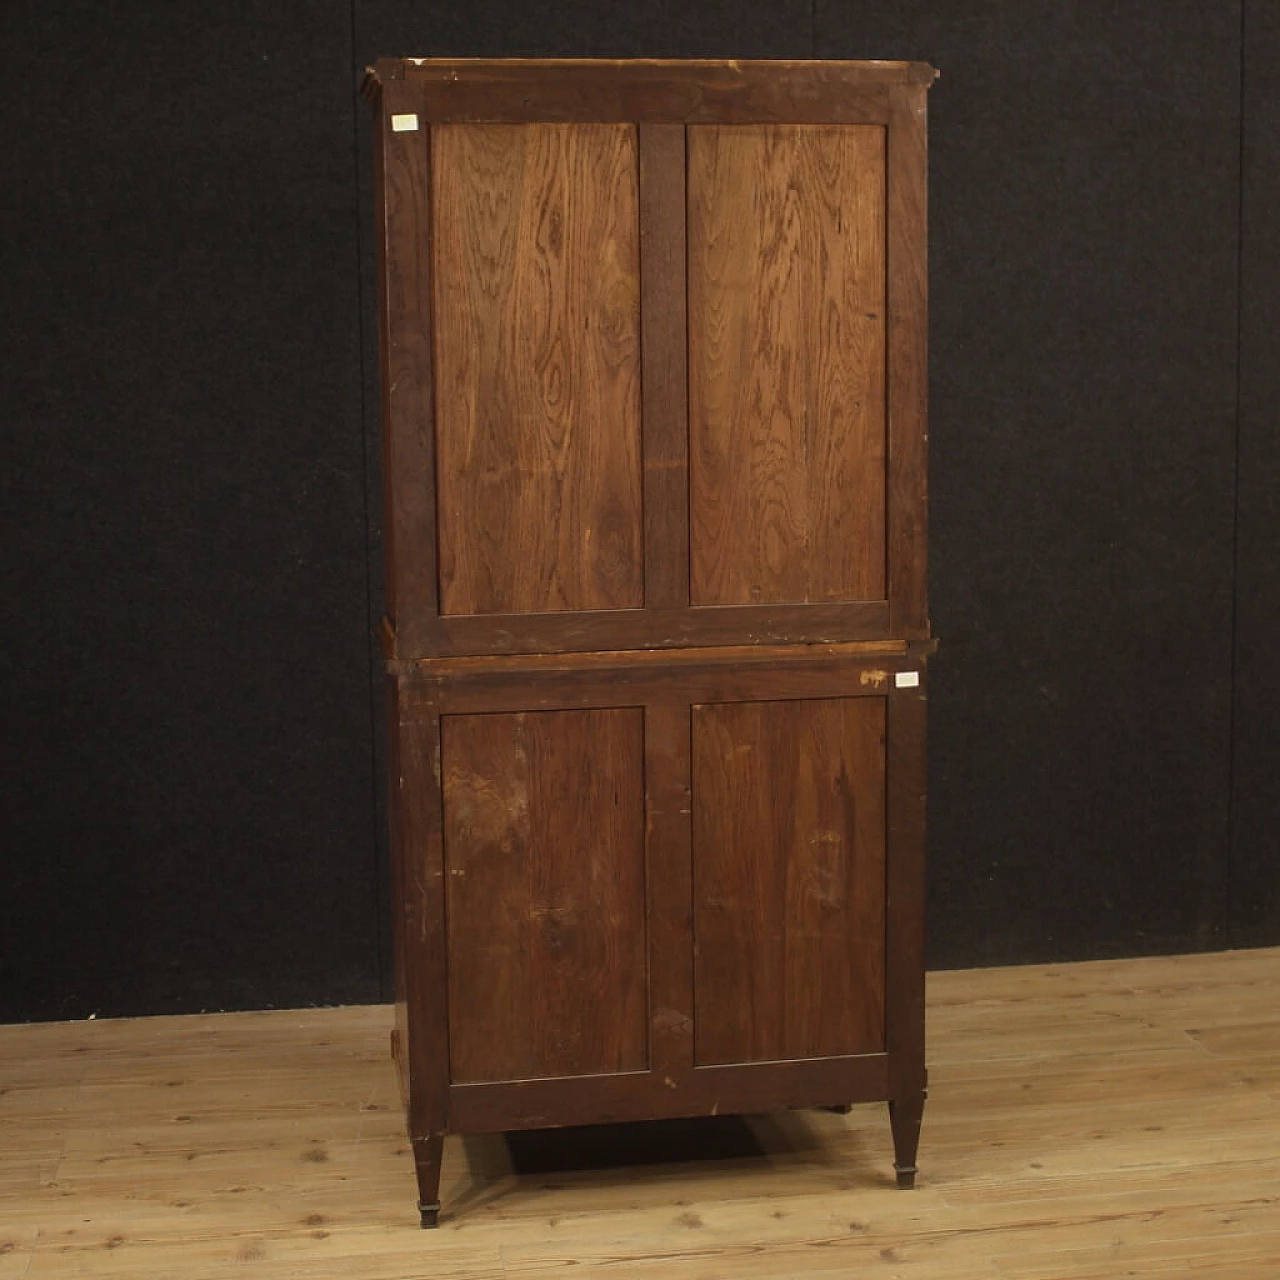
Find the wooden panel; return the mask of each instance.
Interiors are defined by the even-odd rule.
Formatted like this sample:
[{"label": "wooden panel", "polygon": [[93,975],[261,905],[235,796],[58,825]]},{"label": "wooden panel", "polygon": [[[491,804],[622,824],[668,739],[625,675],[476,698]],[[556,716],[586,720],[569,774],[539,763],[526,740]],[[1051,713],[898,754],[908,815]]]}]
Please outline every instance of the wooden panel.
[{"label": "wooden panel", "polygon": [[702,705],[692,715],[696,1060],[700,1065],[876,1052],[884,1047],[885,849],[885,710],[882,698],[830,699]]},{"label": "wooden panel", "polygon": [[872,126],[692,127],[688,142],[690,385],[691,598],[696,605],[880,599],[885,597],[885,198],[885,132]]},{"label": "wooden panel", "polygon": [[608,709],[442,718],[449,986],[450,1073],[454,1083],[639,1070],[647,1065],[647,1032],[642,709]]},{"label": "wooden panel", "polygon": [[636,136],[633,127],[597,125],[446,125],[431,129],[434,208],[440,595],[443,614],[465,614],[619,608],[643,604],[640,442],[639,268]]}]

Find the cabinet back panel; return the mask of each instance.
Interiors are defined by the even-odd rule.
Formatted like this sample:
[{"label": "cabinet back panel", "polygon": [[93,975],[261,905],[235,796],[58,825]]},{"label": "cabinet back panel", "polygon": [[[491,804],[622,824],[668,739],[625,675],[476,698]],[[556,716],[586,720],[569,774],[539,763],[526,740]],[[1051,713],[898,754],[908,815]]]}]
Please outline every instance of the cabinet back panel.
[{"label": "cabinet back panel", "polygon": [[694,707],[692,742],[696,1064],[700,1065],[872,1053],[884,1049],[886,780],[884,699],[865,697],[704,705]]},{"label": "cabinet back panel", "polygon": [[440,599],[443,614],[488,614],[638,607],[643,604],[640,415],[638,187],[635,128],[627,125],[467,125],[436,125],[431,132],[435,302],[436,417]]},{"label": "cabinet back panel", "polygon": [[886,191],[885,130],[875,125],[696,126],[688,130],[688,260],[691,541],[691,597],[695,605],[883,599],[885,595],[886,385]]},{"label": "cabinet back panel", "polygon": [[600,710],[446,716],[441,719],[448,952],[450,1075],[454,1083],[643,1070],[647,1064],[647,1039],[643,760],[643,712],[639,707]]}]

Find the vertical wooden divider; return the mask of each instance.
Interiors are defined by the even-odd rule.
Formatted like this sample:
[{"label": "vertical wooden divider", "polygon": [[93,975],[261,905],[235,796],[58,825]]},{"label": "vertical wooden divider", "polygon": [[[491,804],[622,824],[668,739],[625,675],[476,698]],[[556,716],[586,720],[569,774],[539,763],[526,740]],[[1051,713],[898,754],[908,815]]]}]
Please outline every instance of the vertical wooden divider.
[{"label": "vertical wooden divider", "polygon": [[693,1066],[692,850],[690,708],[684,700],[649,703],[645,709],[646,864],[649,960],[650,1071],[667,1073],[687,1069]]},{"label": "vertical wooden divider", "polygon": [[638,125],[639,207],[641,258],[642,431],[644,491],[645,601],[646,607],[680,607],[689,605],[689,539],[686,260],[686,133],[683,124],[659,123]]}]

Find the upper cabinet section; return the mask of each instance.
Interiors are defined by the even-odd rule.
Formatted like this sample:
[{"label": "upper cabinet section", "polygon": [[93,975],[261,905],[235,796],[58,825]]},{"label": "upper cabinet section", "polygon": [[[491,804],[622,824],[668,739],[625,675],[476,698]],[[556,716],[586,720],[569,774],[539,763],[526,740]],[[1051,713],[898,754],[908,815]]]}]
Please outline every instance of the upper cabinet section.
[{"label": "upper cabinet section", "polygon": [[925,527],[925,97],[932,70],[910,63],[490,62],[381,61],[367,84],[377,110],[383,396],[389,600],[398,658],[771,642],[926,638]]}]

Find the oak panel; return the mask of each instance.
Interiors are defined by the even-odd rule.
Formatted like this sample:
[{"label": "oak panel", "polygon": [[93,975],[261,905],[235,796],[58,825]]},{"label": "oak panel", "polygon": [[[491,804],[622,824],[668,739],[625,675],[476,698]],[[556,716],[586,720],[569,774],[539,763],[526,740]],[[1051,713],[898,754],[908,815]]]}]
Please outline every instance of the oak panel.
[{"label": "oak panel", "polygon": [[870,1053],[884,1048],[885,850],[885,699],[869,697],[701,705],[694,708],[692,743],[693,802],[696,1062],[700,1065]]},{"label": "oak panel", "polygon": [[688,130],[688,240],[691,541],[691,599],[696,605],[879,599],[885,597],[886,327],[885,130],[874,126],[698,126]]},{"label": "oak panel", "polygon": [[637,707],[594,710],[442,717],[450,1065],[454,1083],[641,1070],[647,1065],[647,1034],[643,771],[643,711]]},{"label": "oak panel", "polygon": [[638,607],[643,604],[640,417],[639,250],[636,132],[626,125],[441,125],[431,129],[434,215],[440,597],[443,614],[482,614]]}]

